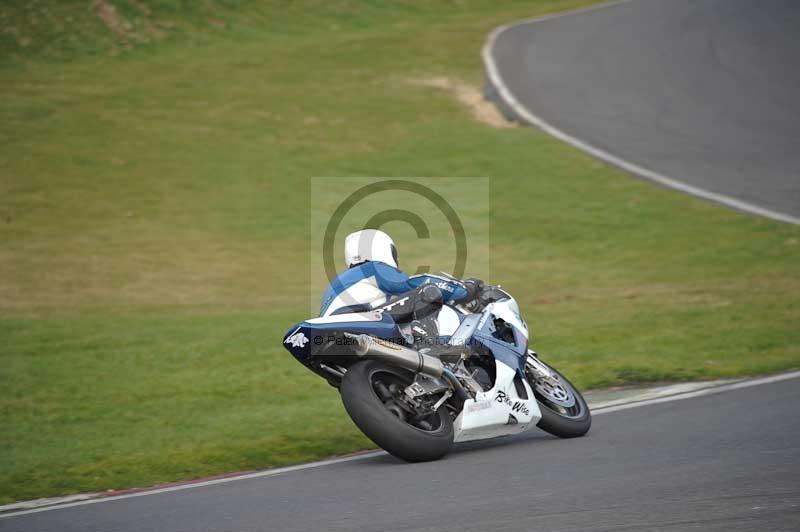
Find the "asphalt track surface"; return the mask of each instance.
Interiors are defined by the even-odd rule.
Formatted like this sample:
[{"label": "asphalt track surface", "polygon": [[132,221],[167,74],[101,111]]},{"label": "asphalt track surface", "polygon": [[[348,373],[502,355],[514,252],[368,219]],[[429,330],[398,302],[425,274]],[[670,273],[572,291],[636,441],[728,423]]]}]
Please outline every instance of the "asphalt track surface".
[{"label": "asphalt track surface", "polygon": [[793,218],[793,223],[800,223],[800,2],[793,0],[632,0],[552,18],[513,24],[494,32],[483,58],[494,62],[499,79],[519,105],[540,120],[581,143],[642,168],[696,188]]},{"label": "asphalt track surface", "polygon": [[562,441],[537,430],[517,437],[460,445],[442,461],[408,465],[385,455],[272,476],[1,518],[0,531],[202,532],[207,531],[546,531],[605,530],[800,531],[800,420],[796,405],[800,404],[800,378],[597,415],[588,437]]}]

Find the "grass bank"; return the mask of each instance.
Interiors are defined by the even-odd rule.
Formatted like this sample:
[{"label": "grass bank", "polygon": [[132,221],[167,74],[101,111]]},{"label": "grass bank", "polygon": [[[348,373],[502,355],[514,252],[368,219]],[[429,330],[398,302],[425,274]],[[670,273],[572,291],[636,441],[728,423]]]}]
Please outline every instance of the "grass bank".
[{"label": "grass bank", "polygon": [[735,212],[636,180],[530,128],[494,128],[483,123],[451,93],[408,81],[441,76],[477,87],[483,79],[478,52],[489,29],[506,21],[583,4],[574,1],[413,3],[341,2],[197,2],[190,8],[180,1],[113,1],[122,31],[84,2],[19,2],[0,7],[4,36],[0,42],[0,316],[0,501],[140,485],[230,471],[282,465],[371,446],[348,420],[334,390],[296,364],[280,346],[284,328],[308,315],[310,177],[323,175],[434,176],[490,176],[492,279],[516,294],[534,332],[536,349],[585,388],[646,381],[750,375],[800,367],[800,229]]}]

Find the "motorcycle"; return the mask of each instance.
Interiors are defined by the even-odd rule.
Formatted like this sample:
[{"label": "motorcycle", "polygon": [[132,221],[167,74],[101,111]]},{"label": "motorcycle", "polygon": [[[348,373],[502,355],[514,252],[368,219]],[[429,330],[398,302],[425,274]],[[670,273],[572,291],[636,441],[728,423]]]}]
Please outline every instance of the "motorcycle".
[{"label": "motorcycle", "polygon": [[[290,328],[283,340],[284,347],[300,362],[338,389],[345,408],[352,420],[365,435],[390,454],[409,462],[436,460],[445,455],[454,442],[486,439],[522,433],[536,426],[561,438],[579,437],[587,433],[591,425],[591,413],[581,393],[558,371],[541,360],[529,346],[529,332],[515,299],[500,286],[485,286],[481,293],[479,311],[473,313],[460,305],[430,304],[431,298],[418,297],[420,292],[395,297],[375,309],[343,309],[330,315],[305,320]],[[427,318],[436,324],[435,341],[424,341],[417,335],[419,319]],[[426,275],[435,282],[422,285],[420,291],[459,282],[443,273],[439,276]]]}]

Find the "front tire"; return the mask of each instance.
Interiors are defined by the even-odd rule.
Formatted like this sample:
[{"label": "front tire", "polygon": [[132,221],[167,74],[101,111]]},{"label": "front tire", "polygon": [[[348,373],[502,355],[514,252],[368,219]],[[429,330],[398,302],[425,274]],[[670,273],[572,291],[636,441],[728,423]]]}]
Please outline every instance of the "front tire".
[{"label": "front tire", "polygon": [[446,407],[442,406],[433,414],[421,420],[412,420],[391,398],[387,398],[386,391],[393,385],[397,388],[404,387],[413,382],[413,373],[377,361],[365,360],[357,363],[349,368],[342,380],[340,388],[341,397],[346,410],[353,421],[364,434],[379,446],[394,456],[409,462],[421,462],[439,459],[447,453],[453,441],[454,433],[452,419]]},{"label": "front tire", "polygon": [[526,370],[528,379],[540,408],[542,417],[537,426],[549,433],[561,438],[571,438],[583,436],[588,432],[591,426],[591,412],[583,396],[566,377],[550,366],[537,359],[537,363],[545,366],[557,377],[551,381],[547,379],[537,379],[529,361]]}]

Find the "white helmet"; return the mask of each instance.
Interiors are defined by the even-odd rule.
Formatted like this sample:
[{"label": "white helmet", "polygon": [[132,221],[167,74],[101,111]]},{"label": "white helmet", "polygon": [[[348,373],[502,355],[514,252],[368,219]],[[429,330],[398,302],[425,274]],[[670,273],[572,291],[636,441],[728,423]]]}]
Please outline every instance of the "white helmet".
[{"label": "white helmet", "polygon": [[348,268],[369,261],[382,262],[394,267],[398,268],[396,247],[390,236],[382,231],[373,229],[365,229],[350,234],[345,238],[344,254],[346,263]]}]

